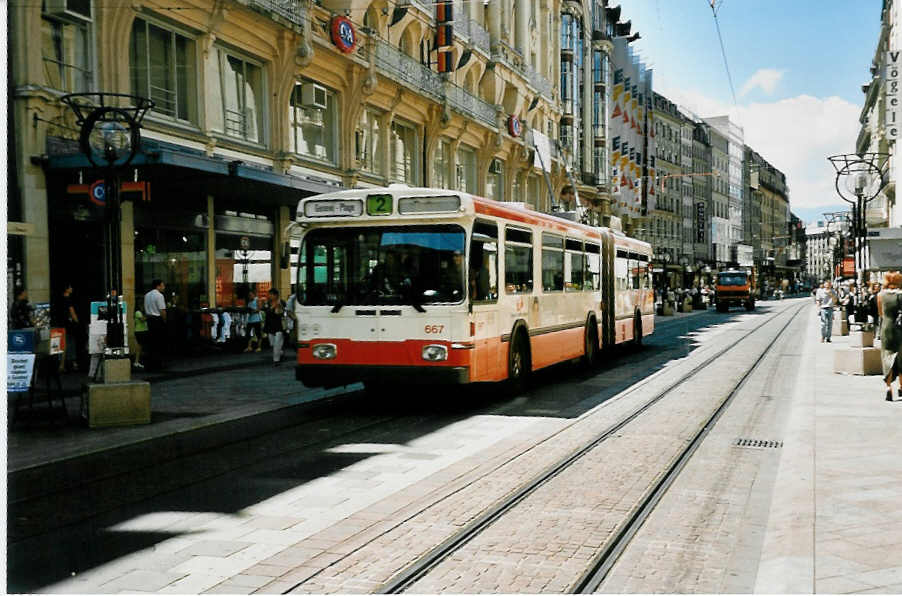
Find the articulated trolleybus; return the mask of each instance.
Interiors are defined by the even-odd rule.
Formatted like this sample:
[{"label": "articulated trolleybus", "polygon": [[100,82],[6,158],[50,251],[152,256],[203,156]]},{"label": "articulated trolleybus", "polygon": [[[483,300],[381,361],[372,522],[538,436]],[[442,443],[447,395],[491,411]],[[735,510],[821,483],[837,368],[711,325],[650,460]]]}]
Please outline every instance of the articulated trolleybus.
[{"label": "articulated trolleybus", "polygon": [[293,231],[301,230],[297,267],[298,360],[296,377],[307,386],[337,386],[362,381],[370,387],[385,384],[460,384],[510,380],[516,387],[534,370],[567,360],[595,361],[601,349],[623,342],[639,343],[654,330],[654,314],[649,269],[650,245],[608,228],[589,227],[557,216],[534,212],[521,204],[498,202],[455,191],[393,186],[387,188],[351,190],[301,199]]}]

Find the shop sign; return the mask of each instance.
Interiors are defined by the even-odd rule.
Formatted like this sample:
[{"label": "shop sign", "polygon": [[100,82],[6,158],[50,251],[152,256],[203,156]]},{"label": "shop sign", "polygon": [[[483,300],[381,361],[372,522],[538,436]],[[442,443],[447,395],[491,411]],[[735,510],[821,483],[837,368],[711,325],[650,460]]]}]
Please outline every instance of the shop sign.
[{"label": "shop sign", "polygon": [[855,262],[854,257],[844,257],[842,263],[842,277],[849,277],[854,276]]},{"label": "shop sign", "polygon": [[518,116],[514,115],[511,115],[508,120],[508,126],[509,132],[512,137],[520,137],[522,133],[522,124]]},{"label": "shop sign", "polygon": [[331,26],[331,38],[335,46],[344,53],[349,53],[353,51],[356,45],[356,31],[353,24],[347,17],[341,16],[336,16],[332,19]]},{"label": "shop sign", "polygon": [[899,86],[900,54],[902,54],[899,50],[885,52],[885,62],[886,66],[885,81],[885,128],[887,139],[898,139],[900,126],[899,115]]},{"label": "shop sign", "polygon": [[705,243],[705,202],[698,202],[696,205],[696,228],[697,232],[696,243]]},{"label": "shop sign", "polygon": [[35,354],[31,353],[8,353],[7,358],[7,392],[11,393],[16,392],[27,392],[30,388],[34,370]]}]

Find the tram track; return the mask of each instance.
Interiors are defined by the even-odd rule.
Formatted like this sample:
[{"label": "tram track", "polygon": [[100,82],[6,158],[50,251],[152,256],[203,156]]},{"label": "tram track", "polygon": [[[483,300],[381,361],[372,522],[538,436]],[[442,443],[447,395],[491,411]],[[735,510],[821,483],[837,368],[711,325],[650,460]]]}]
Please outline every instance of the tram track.
[{"label": "tram track", "polygon": [[[706,358],[631,412],[601,432],[596,437],[547,468],[477,517],[460,530],[428,552],[380,587],[378,593],[402,593],[428,574],[437,566],[457,552],[535,492],[643,414],[742,342],[778,319],[775,317],[755,327]],[[616,538],[605,547],[575,584],[574,593],[592,591],[602,580],[632,536],[676,477],[737,392],[771,349],[769,345],[734,385],[720,404],[642,502],[617,533]],[[779,338],[804,308],[805,304],[797,306],[775,336]],[[578,423],[579,418],[533,446],[528,451],[533,450]],[[621,398],[636,390],[635,386],[620,394]],[[300,583],[284,593],[289,592],[301,585]],[[783,310],[780,315],[794,307]]]}]

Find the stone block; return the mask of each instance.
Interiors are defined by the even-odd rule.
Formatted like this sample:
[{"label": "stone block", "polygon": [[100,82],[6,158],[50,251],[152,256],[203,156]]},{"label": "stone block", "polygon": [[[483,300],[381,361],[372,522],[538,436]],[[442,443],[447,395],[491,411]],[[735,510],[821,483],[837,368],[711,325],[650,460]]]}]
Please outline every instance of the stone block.
[{"label": "stone block", "polygon": [[682,305],[681,312],[685,313],[689,313],[693,311],[691,301],[685,299]]},{"label": "stone block", "polygon": [[858,348],[867,347],[873,347],[874,343],[874,331],[852,331],[849,336],[850,338],[849,347],[854,347]]},{"label": "stone block", "polygon": [[848,322],[841,313],[844,311],[838,310],[834,312],[832,331],[832,336],[844,336],[849,335]]},{"label": "stone block", "polygon": [[836,348],[834,352],[834,373],[840,373],[862,375],[877,375],[882,374],[882,368],[879,349],[871,347],[856,347],[854,348]]},{"label": "stone block", "polygon": [[663,316],[672,316],[674,313],[672,305],[668,302],[664,302],[661,307],[659,314]]},{"label": "stone block", "polygon": [[131,360],[128,358],[108,358],[103,360],[103,383],[123,383],[131,381]]},{"label": "stone block", "polygon": [[82,414],[86,419],[90,428],[147,424],[151,422],[150,394],[150,384],[145,381],[133,381],[125,383],[95,384],[87,384],[83,393]]}]

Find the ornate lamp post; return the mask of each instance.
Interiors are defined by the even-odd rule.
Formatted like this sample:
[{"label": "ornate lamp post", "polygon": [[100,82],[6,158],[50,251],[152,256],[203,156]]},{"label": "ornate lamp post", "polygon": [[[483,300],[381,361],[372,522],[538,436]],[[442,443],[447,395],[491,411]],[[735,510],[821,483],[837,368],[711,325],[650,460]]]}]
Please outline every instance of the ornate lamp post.
[{"label": "ornate lamp post", "polygon": [[864,212],[867,204],[881,192],[886,184],[885,169],[889,154],[883,153],[863,153],[859,154],[843,154],[827,157],[836,170],[835,188],[840,197],[853,206],[852,217],[852,236],[854,243],[856,291],[860,293],[866,264],[866,253],[865,249],[866,227]]},{"label": "ornate lamp post", "polygon": [[[828,237],[827,244],[830,251],[830,268],[829,277],[834,277],[836,268],[836,255],[838,251],[842,254],[841,244],[842,242],[842,224],[851,222],[852,217],[851,213],[847,211],[841,211],[837,212],[829,212],[823,214],[826,220],[826,226]],[[836,242],[831,244],[830,240],[833,240],[834,231],[836,234]]]},{"label": "ornate lamp post", "polygon": [[120,211],[118,169],[127,166],[135,156],[140,146],[140,122],[154,103],[148,99],[132,95],[113,93],[78,93],[62,96],[61,101],[73,110],[80,129],[80,148],[92,165],[104,171],[103,184],[96,187],[94,199],[105,204],[106,235],[105,268],[107,285],[109,292],[107,298],[108,316],[106,353],[120,355],[124,346],[124,327],[118,299],[122,295],[121,260]]}]

